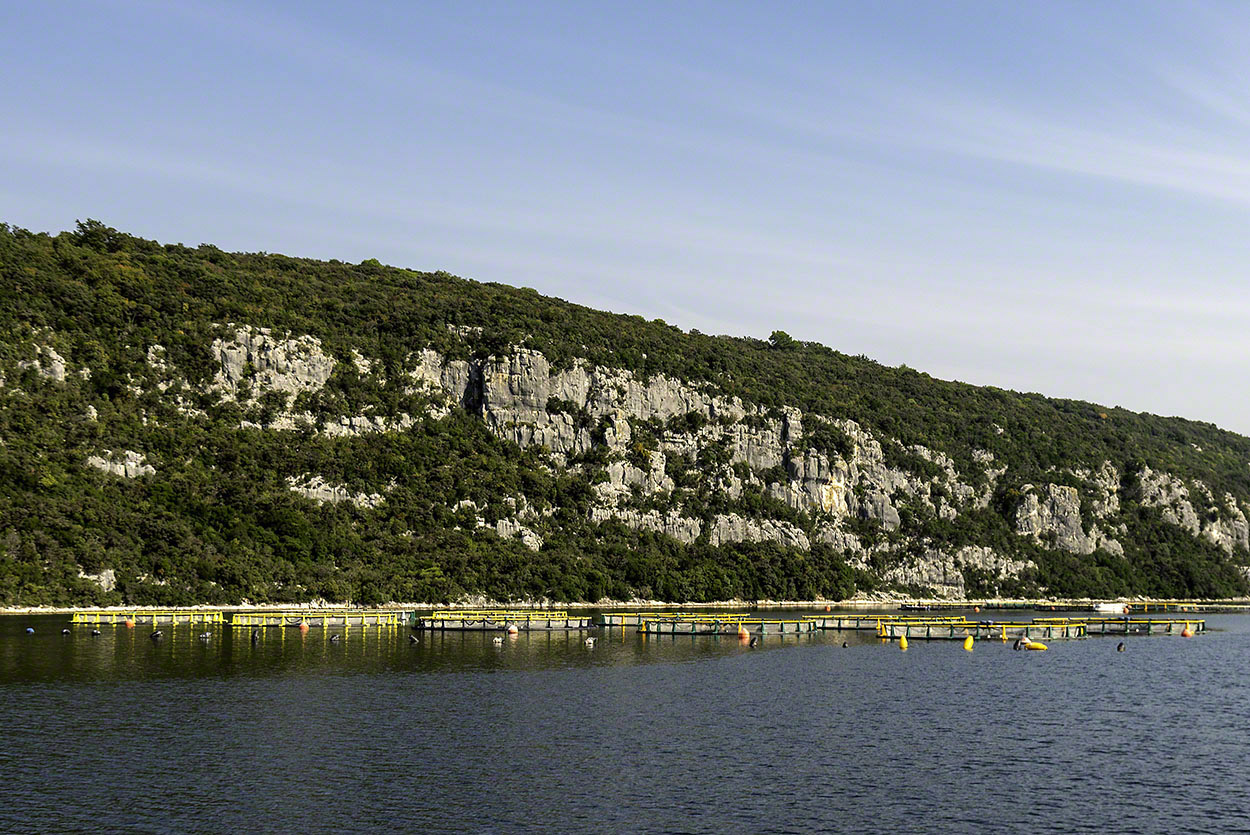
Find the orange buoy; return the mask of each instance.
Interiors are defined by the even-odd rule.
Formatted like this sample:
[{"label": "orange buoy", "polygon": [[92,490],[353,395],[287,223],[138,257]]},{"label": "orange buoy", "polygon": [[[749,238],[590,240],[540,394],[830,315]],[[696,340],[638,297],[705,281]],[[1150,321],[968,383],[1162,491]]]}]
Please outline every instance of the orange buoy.
[{"label": "orange buoy", "polygon": [[305,621],[301,621],[298,628],[301,633],[307,633],[309,629],[309,624]]},{"label": "orange buoy", "polygon": [[979,613],[980,611],[980,607],[978,606],[974,606],[974,613]]},{"label": "orange buoy", "polygon": [[1187,622],[1185,628],[1181,631],[1181,636],[1185,638],[1192,638],[1194,633],[1190,624]]},{"label": "orange buoy", "polygon": [[824,608],[825,613],[826,612],[830,612],[831,610],[831,606],[827,604]]},{"label": "orange buoy", "polygon": [[135,628],[135,621],[128,618],[124,623],[126,628],[131,629]]}]

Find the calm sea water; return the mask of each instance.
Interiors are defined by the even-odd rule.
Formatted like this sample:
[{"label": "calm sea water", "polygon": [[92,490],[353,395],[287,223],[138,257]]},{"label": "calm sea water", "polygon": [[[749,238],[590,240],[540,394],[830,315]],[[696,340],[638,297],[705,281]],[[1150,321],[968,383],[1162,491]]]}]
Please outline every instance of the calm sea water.
[{"label": "calm sea water", "polygon": [[97,639],[82,627],[63,637],[64,616],[0,618],[0,832],[666,832],[679,833],[886,832],[1250,832],[1250,617],[1206,616],[1211,632],[1195,637],[1135,637],[1117,654],[1118,637],[1053,642],[1046,653],[1015,652],[1000,643],[912,642],[907,653],[863,633],[770,637],[754,650],[729,637],[648,638],[616,629],[589,650],[578,633],[523,635],[494,647],[491,634],[429,635],[411,645],[406,629],[350,629],[338,644],[320,631],[269,630],[257,646],[220,628],[202,643],[202,627],[165,627],[166,639],[153,644],[146,629],[105,628]]}]

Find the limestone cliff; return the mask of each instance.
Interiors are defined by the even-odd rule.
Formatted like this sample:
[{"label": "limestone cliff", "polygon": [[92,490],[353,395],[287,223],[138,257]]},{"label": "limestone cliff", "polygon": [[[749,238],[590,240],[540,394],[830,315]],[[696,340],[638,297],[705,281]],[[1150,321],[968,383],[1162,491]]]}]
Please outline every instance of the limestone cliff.
[{"label": "limestone cliff", "polygon": [[[426,346],[409,354],[404,372],[406,391],[427,396],[422,415],[385,418],[360,414],[321,421],[318,431],[334,437],[405,431],[421,419],[439,419],[459,408],[479,417],[496,437],[522,448],[541,448],[555,467],[596,470],[598,480],[588,518],[595,522],[614,520],[633,528],[664,534],[682,543],[772,542],[807,551],[814,541],[834,546],[863,571],[876,571],[885,584],[959,597],[966,592],[965,575],[978,577],[982,588],[1030,577],[1036,567],[1031,560],[1013,559],[982,546],[949,547],[899,534],[906,514],[956,522],[965,513],[984,510],[1009,469],[981,449],[972,458],[980,472],[961,473],[944,453],[876,436],[853,421],[787,407],[766,410],[663,375],[642,378],[627,370],[592,365],[581,358],[556,369],[540,351],[518,347],[480,359],[451,359]],[[1022,484],[1011,522],[1016,535],[1037,545],[1087,557],[1099,550],[1122,556],[1116,522],[1122,495],[1119,472],[1109,460],[1068,472],[1084,491],[1066,483]],[[221,368],[210,389],[226,400],[244,395],[253,402],[268,390],[294,395],[321,389],[334,372],[336,361],[324,353],[316,336],[283,334],[231,324],[211,346]],[[1145,468],[1130,495],[1180,529],[1218,545],[1229,553],[1245,553],[1250,543],[1244,504],[1228,493],[1207,520],[1200,519],[1183,479]],[[674,462],[697,466],[701,482],[732,503],[747,495],[763,495],[800,515],[793,519],[737,512],[705,514],[685,508],[671,472]],[[292,487],[320,501],[349,501],[370,508],[385,500],[382,493],[352,495],[310,477]],[[502,537],[519,537],[531,548],[541,547],[542,537],[525,525],[535,520],[513,517],[491,524]],[[812,446],[803,426],[832,428],[846,440],[842,455]],[[265,428],[280,431],[312,426],[313,416],[290,411],[271,416]],[[888,444],[930,464],[922,474],[887,464]],[[355,350],[344,360],[363,372],[377,362]],[[584,460],[597,449],[604,455],[597,466]],[[1214,506],[1210,493],[1198,482],[1193,485]]]},{"label": "limestone cliff", "polygon": [[501,599],[792,599],[855,594],[1230,596],[1248,591],[1243,569],[1250,560],[1250,440],[1203,423],[948,381],[775,333],[768,340],[707,334],[583,307],[526,290],[427,272],[148,242],[91,221],[55,236],[0,225],[0,566],[0,604],[91,604],[450,600],[485,594]]}]

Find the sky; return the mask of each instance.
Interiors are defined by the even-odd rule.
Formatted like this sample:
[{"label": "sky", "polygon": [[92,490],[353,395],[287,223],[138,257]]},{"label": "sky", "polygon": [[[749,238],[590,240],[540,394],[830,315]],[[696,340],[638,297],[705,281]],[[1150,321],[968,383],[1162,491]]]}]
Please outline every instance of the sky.
[{"label": "sky", "polygon": [[1206,421],[1250,435],[1250,49],[1250,4],[1187,2],[668,2],[656,3],[222,2],[49,0],[0,8],[0,223],[55,233],[89,217],[147,239],[356,262],[364,259],[527,287],[571,301],[712,333],[766,337],[774,330],[939,377]]}]

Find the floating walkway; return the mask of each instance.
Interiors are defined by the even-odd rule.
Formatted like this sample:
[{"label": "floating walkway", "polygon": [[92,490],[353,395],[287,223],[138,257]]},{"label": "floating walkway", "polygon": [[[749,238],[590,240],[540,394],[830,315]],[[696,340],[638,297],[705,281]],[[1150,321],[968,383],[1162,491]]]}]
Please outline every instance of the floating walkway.
[{"label": "floating walkway", "polygon": [[1198,619],[1131,618],[1035,618],[1027,621],[971,620],[961,616],[916,617],[887,614],[835,614],[808,616],[800,619],[763,618],[757,613],[716,613],[626,612],[603,614],[598,621],[604,628],[624,630],[633,626],[639,633],[651,635],[736,635],[744,631],[756,635],[810,634],[820,631],[873,631],[880,637],[936,640],[995,639],[1006,641],[1017,639],[1078,639],[1090,635],[1179,634],[1187,627],[1193,634],[1206,631],[1205,621]]},{"label": "floating walkway", "polygon": [[527,610],[487,609],[483,610],[436,610],[428,614],[413,611],[410,622],[413,628],[446,631],[511,631],[526,632],[556,630],[572,631],[589,629],[592,625],[590,617],[570,616],[566,611],[546,610]]},{"label": "floating walkway", "polygon": [[715,613],[710,615],[703,613],[683,613],[674,611],[658,612],[621,612],[600,614],[596,619],[596,625],[607,628],[628,627],[639,627],[645,622],[650,621],[692,619],[708,617],[724,621],[732,621],[759,618],[758,613],[745,612],[741,613]]},{"label": "floating walkway", "polygon": [[1037,621],[1021,622],[1010,622],[951,620],[923,621],[883,621],[878,636],[889,639],[900,638],[931,640],[943,639],[964,641],[969,637],[979,640],[1000,640],[1005,642],[1017,639],[1072,639],[1086,637],[1086,626],[1082,621],[1043,623]]},{"label": "floating walkway", "polygon": [[1206,622],[1202,619],[1111,617],[1092,617],[1074,621],[1064,618],[1034,618],[1034,623],[1040,626],[1055,623],[1081,622],[1085,625],[1087,634],[1114,634],[1119,635],[1142,634],[1180,634],[1187,626],[1194,634],[1206,631]]},{"label": "floating walkway", "polygon": [[196,610],[80,610],[72,613],[70,624],[113,625],[134,625],[221,624],[226,621],[223,611]]},{"label": "floating walkway", "polygon": [[303,624],[310,628],[347,627],[401,627],[405,621],[405,612],[398,610],[355,610],[328,609],[318,610],[254,611],[232,613],[229,623],[233,627],[247,628],[276,627],[299,627]]},{"label": "floating walkway", "polygon": [[765,635],[807,634],[819,631],[820,627],[811,619],[788,620],[753,617],[719,618],[714,616],[690,616],[686,617],[643,620],[636,631],[644,634],[665,635],[738,635],[742,629],[754,634]]},{"label": "floating walkway", "polygon": [[1238,603],[1228,603],[1193,601],[1169,600],[1168,601],[1136,602],[1127,603],[1128,613],[1140,613],[1144,614],[1152,612],[1164,613],[1168,612],[1219,613],[1250,613],[1250,604]]}]

